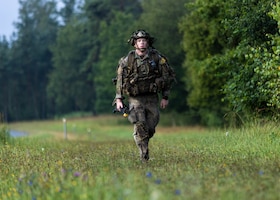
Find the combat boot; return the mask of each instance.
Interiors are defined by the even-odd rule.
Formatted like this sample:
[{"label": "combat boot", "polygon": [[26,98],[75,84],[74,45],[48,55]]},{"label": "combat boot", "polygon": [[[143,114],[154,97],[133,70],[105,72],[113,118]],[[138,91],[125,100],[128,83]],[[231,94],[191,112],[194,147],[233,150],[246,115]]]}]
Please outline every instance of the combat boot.
[{"label": "combat boot", "polygon": [[142,145],[140,152],[141,161],[143,162],[147,162],[149,159],[149,151],[147,147],[143,147]]},{"label": "combat boot", "polygon": [[148,161],[149,159],[149,150],[148,148],[149,138],[142,139],[138,140],[140,139],[135,135],[134,134],[134,139],[137,146],[139,150],[140,156],[141,161],[144,162]]}]

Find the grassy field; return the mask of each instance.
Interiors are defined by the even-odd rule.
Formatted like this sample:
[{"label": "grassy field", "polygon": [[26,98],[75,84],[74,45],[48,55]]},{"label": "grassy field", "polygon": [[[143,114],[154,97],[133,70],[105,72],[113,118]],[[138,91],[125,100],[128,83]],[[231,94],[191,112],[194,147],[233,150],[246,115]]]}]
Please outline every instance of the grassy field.
[{"label": "grassy field", "polygon": [[10,129],[28,132],[29,136],[15,139],[4,145],[0,145],[0,170],[0,199],[47,200],[59,199],[136,200],[168,200],[195,199],[255,200],[280,199],[280,131],[278,126],[270,123],[260,125],[256,123],[241,129],[223,130],[208,130],[197,127],[169,127],[159,126],[157,133],[150,143],[151,160],[144,164],[140,162],[138,152],[132,137],[132,126],[120,116],[102,116],[93,118],[67,119],[67,141],[64,137],[63,120],[24,122],[6,125]]}]

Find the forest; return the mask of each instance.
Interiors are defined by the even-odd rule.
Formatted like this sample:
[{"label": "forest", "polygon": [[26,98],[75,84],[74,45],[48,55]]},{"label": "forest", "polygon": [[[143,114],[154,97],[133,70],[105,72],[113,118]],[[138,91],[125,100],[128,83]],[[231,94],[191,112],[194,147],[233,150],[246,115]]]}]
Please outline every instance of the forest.
[{"label": "forest", "polygon": [[115,94],[115,88],[111,80],[116,74],[116,69],[119,58],[127,54],[133,48],[127,42],[132,32],[138,29],[144,29],[156,38],[155,48],[165,55],[176,73],[177,82],[173,87],[168,112],[177,114],[186,118],[188,124],[199,124],[207,126],[239,125],[249,120],[259,119],[270,120],[277,120],[280,116],[280,37],[279,33],[280,17],[280,3],[275,0],[161,0],[20,0],[19,19],[15,23],[15,30],[11,37],[0,36],[0,111],[6,122],[16,121],[48,119],[68,113],[83,112],[95,115],[112,113],[112,104]]}]

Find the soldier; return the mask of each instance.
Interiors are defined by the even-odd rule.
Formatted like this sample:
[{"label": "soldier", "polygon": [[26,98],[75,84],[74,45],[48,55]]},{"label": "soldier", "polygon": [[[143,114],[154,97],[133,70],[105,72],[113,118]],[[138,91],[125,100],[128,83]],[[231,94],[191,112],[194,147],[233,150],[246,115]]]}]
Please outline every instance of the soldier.
[{"label": "soldier", "polygon": [[168,98],[170,91],[172,82],[175,80],[175,73],[169,65],[166,58],[155,49],[153,47],[154,38],[144,30],[138,30],[133,33],[128,41],[135,49],[129,52],[127,56],[120,59],[117,74],[115,103],[116,105],[116,110],[120,111],[124,106],[123,101],[125,94],[128,98],[129,106],[129,114],[128,119],[134,126],[134,132],[133,134],[135,142],[140,152],[140,159],[144,162],[149,160],[149,147],[148,149],[149,140],[153,137],[157,125],[159,121],[159,110],[158,106],[159,102],[159,98],[158,94],[161,93],[160,108],[165,109],[168,105]]}]

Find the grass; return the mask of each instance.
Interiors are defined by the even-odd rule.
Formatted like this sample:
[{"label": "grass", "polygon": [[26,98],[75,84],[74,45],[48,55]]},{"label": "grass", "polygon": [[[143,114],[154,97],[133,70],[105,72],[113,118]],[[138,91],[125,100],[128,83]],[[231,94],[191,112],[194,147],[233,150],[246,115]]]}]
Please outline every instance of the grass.
[{"label": "grass", "polygon": [[26,199],[30,200],[49,199],[98,199],[134,200],[211,199],[247,199],[280,199],[280,132],[277,126],[271,123],[263,125],[255,124],[242,129],[222,130],[208,130],[197,127],[167,127],[159,126],[157,133],[151,140],[150,145],[151,159],[149,163],[144,164],[139,161],[139,155],[131,134],[132,128],[123,118],[114,116],[102,116],[93,118],[70,119],[67,121],[68,139],[64,141],[62,120],[14,123],[7,126],[11,129],[20,130],[30,133],[28,137],[18,138],[7,144],[0,146],[0,167],[1,171],[0,180],[0,199]]}]

